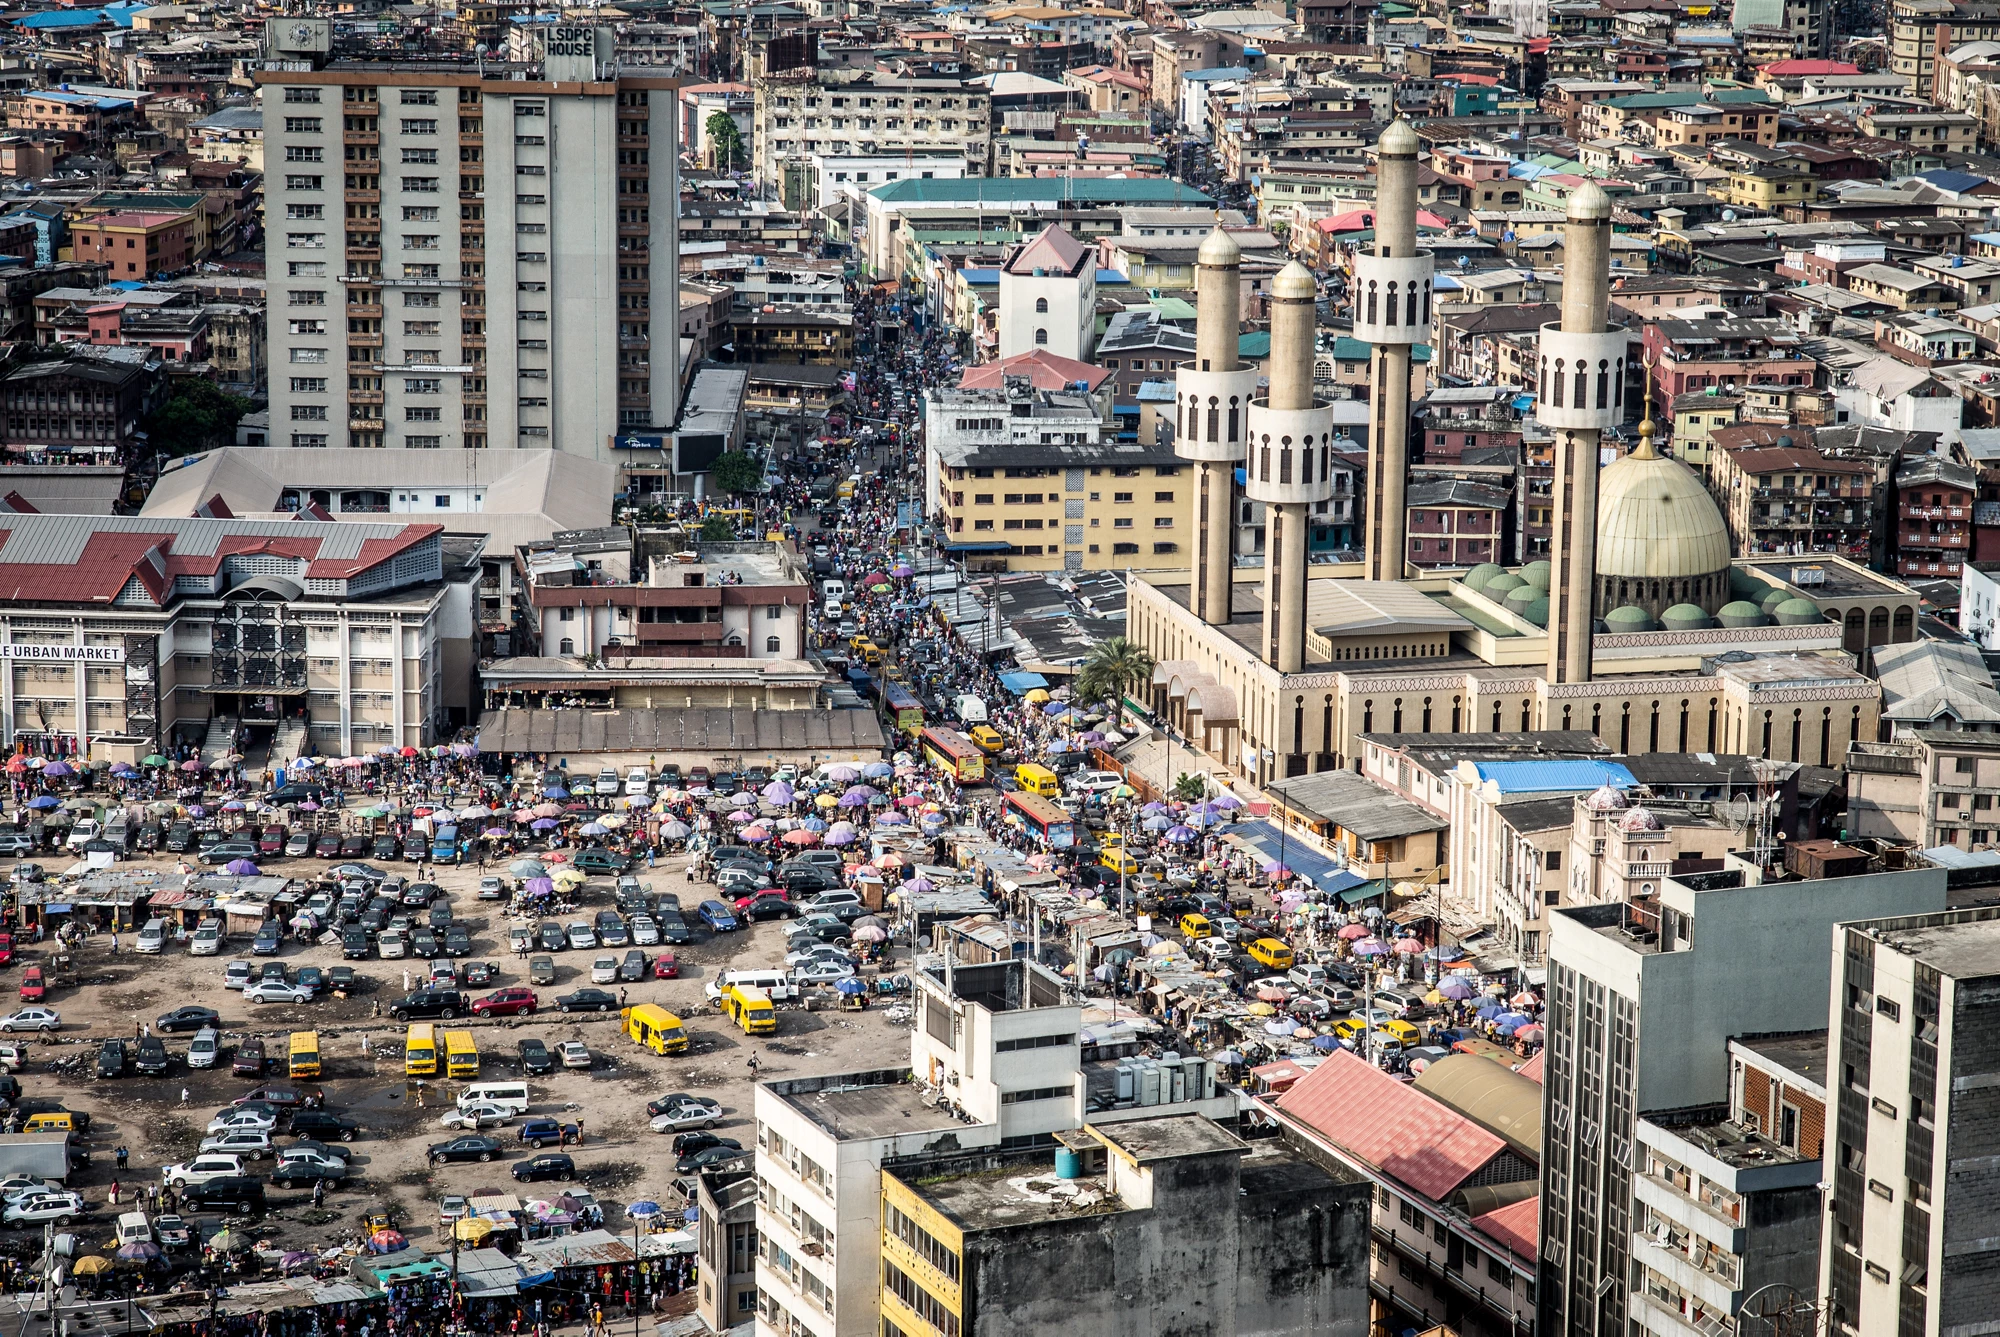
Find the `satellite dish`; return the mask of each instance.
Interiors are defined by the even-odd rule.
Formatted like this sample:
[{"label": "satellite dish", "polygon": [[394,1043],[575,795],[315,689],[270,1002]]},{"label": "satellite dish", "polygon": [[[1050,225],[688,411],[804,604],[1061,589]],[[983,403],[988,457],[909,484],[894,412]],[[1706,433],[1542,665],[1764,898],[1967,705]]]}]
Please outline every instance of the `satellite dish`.
[{"label": "satellite dish", "polygon": [[1752,817],[1754,810],[1752,802],[1748,797],[1739,795],[1731,798],[1724,805],[1725,816],[1733,823],[1740,824],[1747,823]]}]

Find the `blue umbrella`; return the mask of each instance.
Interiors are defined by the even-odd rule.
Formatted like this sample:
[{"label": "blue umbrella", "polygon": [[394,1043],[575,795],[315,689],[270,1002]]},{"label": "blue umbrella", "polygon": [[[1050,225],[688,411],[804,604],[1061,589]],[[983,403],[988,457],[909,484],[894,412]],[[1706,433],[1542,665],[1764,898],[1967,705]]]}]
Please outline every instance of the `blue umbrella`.
[{"label": "blue umbrella", "polygon": [[1315,1049],[1323,1051],[1331,1051],[1342,1047],[1339,1039],[1330,1035],[1318,1035],[1313,1038],[1312,1045]]},{"label": "blue umbrella", "polygon": [[1141,824],[1147,831],[1164,832],[1175,825],[1172,818],[1163,813],[1159,813],[1146,817]]},{"label": "blue umbrella", "polygon": [[1045,750],[1048,754],[1057,754],[1069,751],[1070,747],[1067,741],[1059,739],[1048,744]]},{"label": "blue umbrella", "polygon": [[866,984],[862,980],[851,978],[845,978],[835,982],[835,990],[846,995],[857,995],[865,993],[867,988]]},{"label": "blue umbrella", "polygon": [[31,809],[38,810],[44,810],[53,809],[59,806],[59,802],[56,798],[46,795],[42,795],[29,800],[26,806]]},{"label": "blue umbrella", "polygon": [[545,788],[543,792],[545,797],[549,799],[566,799],[570,797],[570,792],[565,788],[559,785],[552,785]]},{"label": "blue umbrella", "polygon": [[877,761],[869,763],[861,768],[862,776],[868,778],[881,778],[893,775],[893,768],[886,762]]},{"label": "blue umbrella", "polygon": [[1054,717],[1064,714],[1068,708],[1064,703],[1051,701],[1044,708],[1044,713],[1049,716]]},{"label": "blue umbrella", "polygon": [[1479,1020],[1489,1020],[1499,1016],[1506,1010],[1499,1004],[1488,1004],[1478,1009],[1475,1015]]},{"label": "blue umbrella", "polygon": [[1520,1023],[1509,1020],[1496,1019],[1495,1026],[1495,1034],[1502,1036],[1511,1036],[1525,1023]]},{"label": "blue umbrella", "polygon": [[596,836],[605,834],[609,829],[600,822],[593,821],[580,828],[580,833],[587,836]]},{"label": "blue umbrella", "polygon": [[536,831],[544,831],[556,829],[558,824],[554,819],[546,818],[540,818],[533,822],[530,829]]},{"label": "blue umbrella", "polygon": [[1459,976],[1452,976],[1442,981],[1437,987],[1440,994],[1445,997],[1457,1001],[1466,1001],[1477,995],[1472,985]]},{"label": "blue umbrella", "polygon": [[817,817],[809,817],[800,823],[800,828],[815,833],[824,833],[828,828],[828,824],[823,820]]},{"label": "blue umbrella", "polygon": [[1531,1019],[1528,1015],[1515,1011],[1504,1011],[1492,1018],[1496,1025],[1511,1025],[1516,1027],[1530,1023]]},{"label": "blue umbrella", "polygon": [[631,1203],[626,1209],[626,1213],[630,1218],[643,1220],[661,1214],[663,1210],[658,1203],[650,1200],[641,1200]]},{"label": "blue umbrella", "polygon": [[1183,825],[1173,825],[1164,832],[1164,838],[1175,843],[1188,843],[1196,839],[1196,832],[1190,828]]},{"label": "blue umbrella", "polygon": [[1158,801],[1151,801],[1144,805],[1140,810],[1142,814],[1149,815],[1170,811],[1167,805]]}]

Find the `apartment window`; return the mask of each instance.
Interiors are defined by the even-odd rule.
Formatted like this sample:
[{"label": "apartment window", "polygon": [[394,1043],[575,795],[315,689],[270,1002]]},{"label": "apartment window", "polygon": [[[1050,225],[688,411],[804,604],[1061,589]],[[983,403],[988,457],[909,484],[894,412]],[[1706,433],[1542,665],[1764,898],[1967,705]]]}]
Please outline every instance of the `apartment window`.
[{"label": "apartment window", "polygon": [[406,176],[401,179],[403,191],[411,193],[439,193],[439,177],[414,177]]},{"label": "apartment window", "polygon": [[412,135],[433,135],[437,133],[438,122],[434,119],[421,119],[405,118],[401,120],[402,133]]},{"label": "apartment window", "polygon": [[319,117],[289,116],[284,118],[284,131],[288,134],[317,134],[322,132],[323,120]]},{"label": "apartment window", "polygon": [[440,294],[433,292],[418,292],[406,291],[402,294],[403,298],[402,304],[406,308],[422,308],[435,309],[440,307]]},{"label": "apartment window", "polygon": [[404,392],[412,394],[441,394],[441,380],[437,378],[419,377],[405,377],[403,381]]},{"label": "apartment window", "polygon": [[1034,342],[1039,346],[1045,346],[1048,342],[1048,331],[1044,328],[1037,328],[1035,332]]},{"label": "apartment window", "polygon": [[1046,314],[1049,310],[1049,304],[1047,298],[1036,298],[1035,311],[1039,314]]},{"label": "apartment window", "polygon": [[324,363],[328,360],[327,355],[327,350],[322,348],[311,348],[295,347],[289,349],[289,361],[295,364],[305,364]]},{"label": "apartment window", "polygon": [[319,175],[286,175],[286,189],[293,191],[316,191],[321,189],[323,185],[323,177]]},{"label": "apartment window", "polygon": [[320,90],[315,87],[287,87],[284,91],[283,101],[287,104],[316,104],[320,102]]},{"label": "apartment window", "polygon": [[328,435],[324,433],[309,433],[293,432],[291,436],[291,443],[294,447],[309,448],[326,448],[328,441]]},{"label": "apartment window", "polygon": [[411,406],[406,408],[405,415],[406,422],[440,422],[442,417],[442,409],[435,406]]},{"label": "apartment window", "polygon": [[326,306],[326,295],[323,291],[315,290],[291,290],[288,294],[289,304],[295,306]]},{"label": "apartment window", "polygon": [[[413,449],[440,449],[443,437],[435,435],[414,435],[405,438],[405,447]],[[448,505],[448,499],[440,498],[439,505]]]},{"label": "apartment window", "polygon": [[287,246],[296,249],[326,249],[325,233],[315,232],[311,233],[297,232],[287,234]]},{"label": "apartment window", "polygon": [[291,421],[326,421],[328,416],[326,405],[292,405],[291,410]]},{"label": "apartment window", "polygon": [[1157,529],[1164,529],[1173,527],[1174,521],[1171,516],[1159,516],[1154,519],[1154,527]]},{"label": "apartment window", "polygon": [[292,393],[326,393],[328,389],[328,379],[324,377],[292,377],[289,382]]},{"label": "apartment window", "polygon": [[1172,491],[1155,491],[1155,503],[1173,503],[1175,494]]},{"label": "apartment window", "polygon": [[289,145],[285,151],[285,161],[289,163],[323,163],[323,150],[317,146],[303,146]]},{"label": "apartment window", "polygon": [[1875,998],[1875,1010],[1877,1014],[1883,1016],[1892,1022],[1900,1022],[1900,1006],[1893,1000],[1878,994]]},{"label": "apartment window", "polygon": [[400,91],[399,101],[401,105],[437,106],[438,102],[436,89],[405,89]]},{"label": "apartment window", "polygon": [[1115,529],[1129,529],[1133,527],[1134,522],[1132,517],[1115,517],[1113,523]]}]

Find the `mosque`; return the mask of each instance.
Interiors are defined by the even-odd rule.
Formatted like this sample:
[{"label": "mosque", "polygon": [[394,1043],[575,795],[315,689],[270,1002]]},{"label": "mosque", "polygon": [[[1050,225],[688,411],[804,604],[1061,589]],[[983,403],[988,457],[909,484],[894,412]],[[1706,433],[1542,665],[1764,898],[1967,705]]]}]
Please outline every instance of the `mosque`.
[{"label": "mosque", "polygon": [[[1648,401],[1635,450],[1618,457],[1602,434],[1627,420],[1627,368],[1638,338],[1608,322],[1610,199],[1593,185],[1575,192],[1567,208],[1562,317],[1540,331],[1536,419],[1556,436],[1555,527],[1548,561],[1450,571],[1407,569],[1404,507],[1409,463],[1409,358],[1431,325],[1433,258],[1417,244],[1415,132],[1398,120],[1380,138],[1374,252],[1355,258],[1355,337],[1372,344],[1367,566],[1309,565],[1304,534],[1312,505],[1331,496],[1332,408],[1312,383],[1316,279],[1295,261],[1272,281],[1268,382],[1235,358],[1241,252],[1220,227],[1199,248],[1196,356],[1176,373],[1176,453],[1195,464],[1194,559],[1186,578],[1130,576],[1127,633],[1154,655],[1153,709],[1228,769],[1257,783],[1358,764],[1361,734],[1589,729],[1618,752],[1728,752],[1837,767],[1850,742],[1877,738],[1879,689],[1855,664],[1863,644],[1912,636],[1917,596],[1902,584],[1835,556],[1734,558],[1721,511],[1693,470],[1657,450]],[[1266,505],[1268,549],[1262,569],[1233,567],[1227,539],[1240,468],[1243,496]]]}]

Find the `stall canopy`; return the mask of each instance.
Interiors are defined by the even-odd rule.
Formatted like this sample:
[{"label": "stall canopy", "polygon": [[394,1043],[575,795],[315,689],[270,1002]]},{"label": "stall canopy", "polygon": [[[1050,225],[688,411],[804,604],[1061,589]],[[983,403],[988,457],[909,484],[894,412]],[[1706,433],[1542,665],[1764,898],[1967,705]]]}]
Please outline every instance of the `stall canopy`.
[{"label": "stall canopy", "polygon": [[1001,675],[1000,681],[1003,687],[1010,692],[1019,695],[1035,689],[1046,689],[1049,685],[1047,679],[1040,674],[1026,671],[1018,671]]},{"label": "stall canopy", "polygon": [[1290,868],[1296,875],[1309,879],[1317,889],[1331,893],[1341,891],[1361,883],[1363,879],[1349,872],[1339,863],[1308,843],[1298,833],[1282,832],[1268,821],[1254,821],[1237,825],[1229,829],[1230,836],[1255,853],[1259,863],[1277,861]]}]

